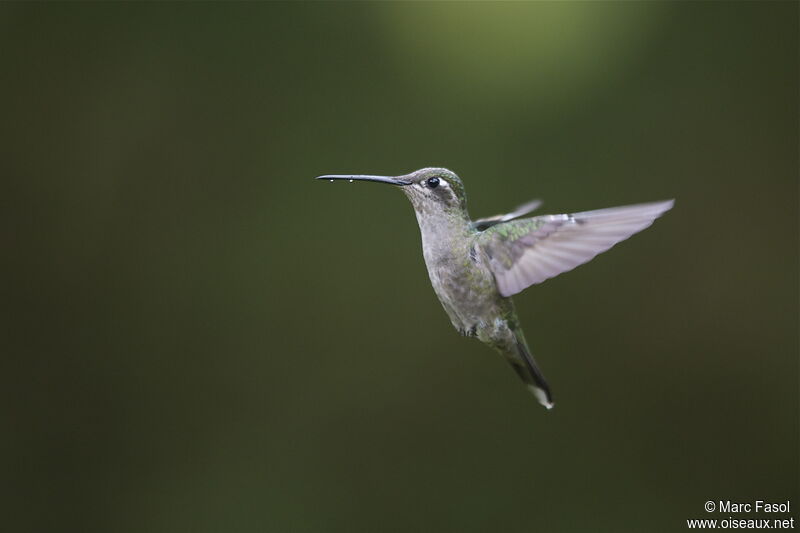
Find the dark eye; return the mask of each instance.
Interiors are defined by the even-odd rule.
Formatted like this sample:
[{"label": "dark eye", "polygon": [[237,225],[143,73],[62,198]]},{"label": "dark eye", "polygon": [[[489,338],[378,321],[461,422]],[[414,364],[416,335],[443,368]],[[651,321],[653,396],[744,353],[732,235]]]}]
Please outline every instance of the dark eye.
[{"label": "dark eye", "polygon": [[430,177],[426,182],[429,188],[435,188],[439,185],[440,181],[441,180],[437,177]]}]

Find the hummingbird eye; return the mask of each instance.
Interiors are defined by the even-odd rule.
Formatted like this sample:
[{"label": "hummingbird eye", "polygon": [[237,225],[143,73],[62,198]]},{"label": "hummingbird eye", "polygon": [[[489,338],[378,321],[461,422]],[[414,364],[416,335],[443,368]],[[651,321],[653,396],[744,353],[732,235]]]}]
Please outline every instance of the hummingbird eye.
[{"label": "hummingbird eye", "polygon": [[440,181],[441,180],[437,177],[432,177],[425,181],[430,188],[435,188],[439,185]]}]

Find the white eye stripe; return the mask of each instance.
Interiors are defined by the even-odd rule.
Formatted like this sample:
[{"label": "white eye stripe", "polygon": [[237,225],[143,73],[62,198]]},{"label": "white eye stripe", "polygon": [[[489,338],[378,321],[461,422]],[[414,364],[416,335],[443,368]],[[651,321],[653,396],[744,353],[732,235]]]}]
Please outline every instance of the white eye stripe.
[{"label": "white eye stripe", "polygon": [[[420,189],[429,191],[433,191],[437,189],[446,188],[452,190],[450,183],[444,178],[437,175],[434,175],[419,181],[415,181],[412,185]],[[430,182],[435,179],[435,183]]]}]

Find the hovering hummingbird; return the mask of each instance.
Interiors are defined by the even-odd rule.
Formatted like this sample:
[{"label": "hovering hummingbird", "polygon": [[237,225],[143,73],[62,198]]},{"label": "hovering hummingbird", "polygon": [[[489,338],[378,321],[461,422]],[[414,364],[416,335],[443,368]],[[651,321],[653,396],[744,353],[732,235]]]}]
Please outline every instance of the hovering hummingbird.
[{"label": "hovering hummingbird", "polygon": [[574,268],[651,225],[654,220],[673,206],[673,200],[611,208],[570,214],[546,215],[520,219],[540,206],[541,202],[534,200],[509,213],[471,221],[467,211],[465,189],[459,177],[450,170],[442,168],[425,168],[397,177],[366,175],[325,175],[315,178],[326,180],[372,181],[400,186],[413,205],[421,233],[424,258],[433,288],[455,328],[464,336],[475,337],[503,355],[542,405],[549,409],[554,406],[553,395],[527,344],[510,297],[526,288]]}]

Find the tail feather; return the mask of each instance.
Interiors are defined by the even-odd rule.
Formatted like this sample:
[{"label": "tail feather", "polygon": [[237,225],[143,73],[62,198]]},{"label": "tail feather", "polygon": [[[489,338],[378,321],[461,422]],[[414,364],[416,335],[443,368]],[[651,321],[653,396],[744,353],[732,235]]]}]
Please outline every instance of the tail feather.
[{"label": "tail feather", "polygon": [[508,354],[507,357],[511,365],[530,390],[541,404],[548,409],[552,409],[554,405],[553,397],[548,384],[526,344],[524,337],[521,332],[517,331],[514,335],[516,342],[516,354]]}]

